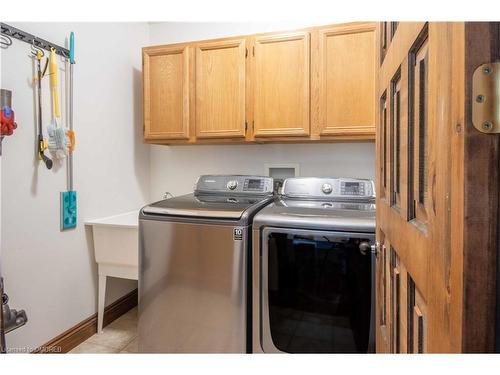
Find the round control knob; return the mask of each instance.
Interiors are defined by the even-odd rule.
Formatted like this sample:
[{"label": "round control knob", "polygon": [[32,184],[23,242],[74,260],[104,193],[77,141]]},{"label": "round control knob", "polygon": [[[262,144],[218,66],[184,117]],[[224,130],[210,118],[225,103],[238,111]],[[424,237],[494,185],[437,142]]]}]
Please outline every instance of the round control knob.
[{"label": "round control knob", "polygon": [[322,192],[326,194],[330,194],[333,190],[332,185],[327,183],[326,183],[322,185]]},{"label": "round control knob", "polygon": [[237,188],[238,184],[238,182],[234,180],[232,180],[228,182],[226,186],[229,190],[235,190]]}]

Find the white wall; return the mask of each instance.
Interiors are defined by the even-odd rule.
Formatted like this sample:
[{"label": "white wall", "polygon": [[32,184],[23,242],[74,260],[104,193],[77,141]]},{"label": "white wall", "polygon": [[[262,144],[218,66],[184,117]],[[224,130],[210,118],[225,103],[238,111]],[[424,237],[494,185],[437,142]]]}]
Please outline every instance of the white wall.
[{"label": "white wall", "polygon": [[165,191],[177,195],[191,192],[196,178],[202,174],[219,173],[238,174],[266,174],[265,164],[269,163],[286,164],[299,164],[301,176],[316,176],[320,177],[335,176],[373,178],[374,172],[374,143],[337,143],[335,144],[301,144],[287,145],[279,144],[257,145],[214,145],[192,146],[152,146],[151,159],[151,199],[156,200],[161,199]]},{"label": "white wall", "polygon": [[[36,346],[42,344],[96,312],[96,267],[93,254],[91,233],[82,224],[87,219],[110,215],[138,208],[149,200],[149,146],[142,144],[141,105],[141,47],[148,43],[148,27],[146,23],[97,24],[93,23],[66,24],[60,23],[18,23],[12,25],[60,45],[65,45],[69,32],[74,30],[76,37],[76,54],[74,104],[74,115],[77,146],[74,156],[75,174],[75,188],[78,193],[78,226],[76,230],[59,232],[59,192],[66,190],[66,169],[64,164],[56,166],[49,172],[35,157],[35,133],[34,92],[30,81],[34,73],[28,44],[15,40],[11,47],[1,50],[1,87],[13,90],[13,105],[19,126],[14,135],[4,140],[1,175],[2,270],[11,307],[26,309],[29,320],[27,325],[7,335],[8,347]],[[135,281],[111,279],[108,285],[109,303],[136,287]],[[44,124],[51,122],[48,79],[44,79]],[[61,73],[64,77],[64,66],[60,63]]]},{"label": "white wall", "polygon": [[[150,29],[150,34],[149,41],[151,45],[175,43],[224,37],[234,36],[276,31],[284,31],[313,26],[322,25],[316,21],[311,19],[308,21],[257,22],[244,22],[240,23],[230,22],[153,22],[149,23]],[[333,19],[332,23],[336,23]]]},{"label": "white wall", "polygon": [[[175,195],[190,192],[198,175],[205,173],[265,173],[265,163],[299,163],[301,176],[344,176],[374,178],[375,158],[374,143],[336,143],[334,144],[289,144],[220,146],[151,146],[151,200],[161,199],[163,192],[168,191]],[[307,22],[241,23],[150,23],[150,45],[164,44],[272,31],[286,30],[318,25],[316,21],[312,20]]]}]

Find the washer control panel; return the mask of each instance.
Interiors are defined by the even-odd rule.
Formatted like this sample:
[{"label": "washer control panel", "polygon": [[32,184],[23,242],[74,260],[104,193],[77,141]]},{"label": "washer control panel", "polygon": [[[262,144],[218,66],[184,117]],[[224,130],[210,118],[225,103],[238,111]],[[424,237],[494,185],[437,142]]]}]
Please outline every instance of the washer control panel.
[{"label": "washer control panel", "polygon": [[345,178],[314,178],[294,178],[286,179],[283,185],[283,196],[290,198],[318,199],[333,200],[373,200],[375,197],[375,189],[373,180]]},{"label": "washer control panel", "polygon": [[366,184],[364,182],[356,181],[341,181],[340,186],[340,194],[343,196],[365,196],[365,188]]},{"label": "washer control panel", "polygon": [[238,175],[203,175],[199,177],[195,187],[195,194],[233,194],[256,195],[262,195],[273,194],[273,180],[271,177]]},{"label": "washer control panel", "polygon": [[265,179],[259,178],[248,178],[244,180],[243,190],[246,191],[264,191],[266,182]]}]

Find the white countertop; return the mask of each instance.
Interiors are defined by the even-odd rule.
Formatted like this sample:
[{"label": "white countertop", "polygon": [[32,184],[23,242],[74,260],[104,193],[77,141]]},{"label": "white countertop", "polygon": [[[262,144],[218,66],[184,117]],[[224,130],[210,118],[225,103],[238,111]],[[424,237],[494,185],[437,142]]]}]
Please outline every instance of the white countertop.
[{"label": "white countertop", "polygon": [[139,210],[136,210],[124,213],[107,217],[89,220],[85,221],[85,225],[100,226],[104,226],[126,228],[138,228],[138,222]]}]

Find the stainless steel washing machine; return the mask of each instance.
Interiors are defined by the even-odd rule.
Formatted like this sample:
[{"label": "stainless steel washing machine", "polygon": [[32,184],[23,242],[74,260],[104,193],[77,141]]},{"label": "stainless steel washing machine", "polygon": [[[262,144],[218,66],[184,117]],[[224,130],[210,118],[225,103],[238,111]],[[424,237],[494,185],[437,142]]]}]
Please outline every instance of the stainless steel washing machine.
[{"label": "stainless steel washing machine", "polygon": [[140,212],[139,225],[139,319],[138,327],[139,353],[243,353],[251,351],[251,320],[248,303],[250,287],[247,278],[251,264],[251,225],[254,214],[273,199],[273,178],[259,176],[213,175],[204,175],[197,180],[194,193],[165,200],[144,207]]},{"label": "stainless steel washing machine", "polygon": [[375,256],[371,246],[375,239],[375,191],[373,181],[342,178],[294,178],[285,180],[281,197],[257,213],[253,225],[253,352],[324,353],[368,353],[374,351],[374,278]]}]

